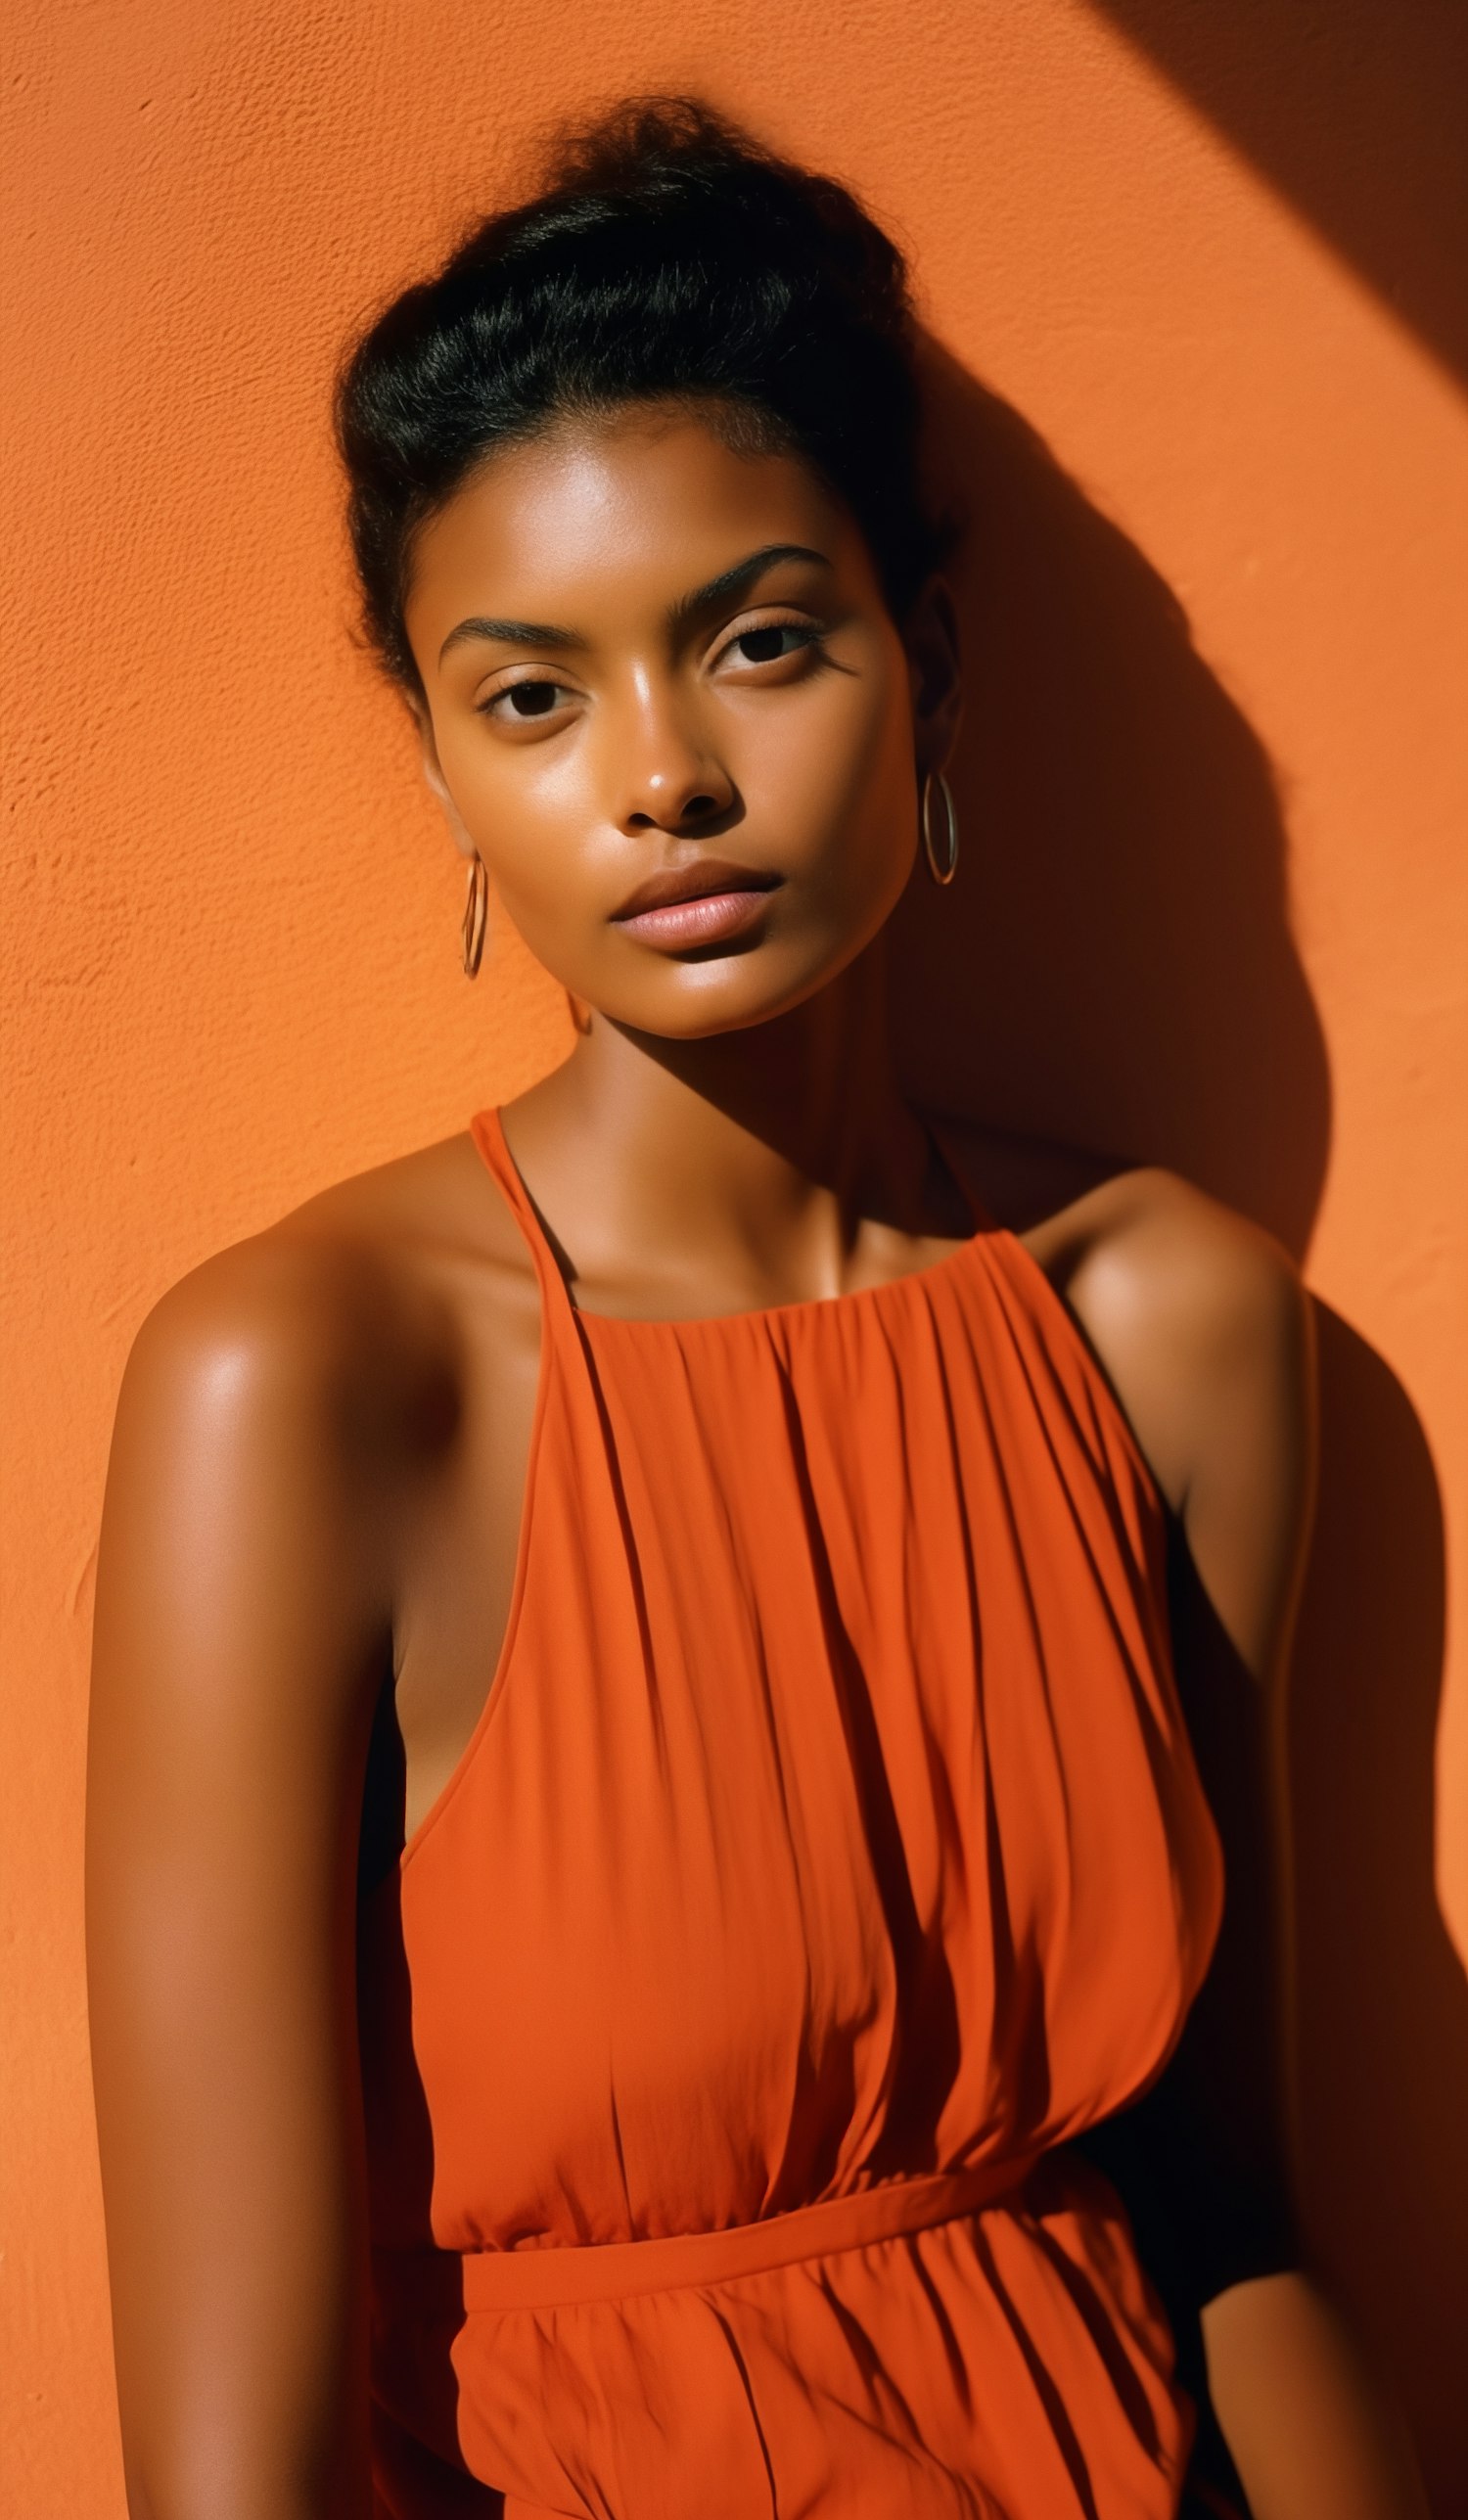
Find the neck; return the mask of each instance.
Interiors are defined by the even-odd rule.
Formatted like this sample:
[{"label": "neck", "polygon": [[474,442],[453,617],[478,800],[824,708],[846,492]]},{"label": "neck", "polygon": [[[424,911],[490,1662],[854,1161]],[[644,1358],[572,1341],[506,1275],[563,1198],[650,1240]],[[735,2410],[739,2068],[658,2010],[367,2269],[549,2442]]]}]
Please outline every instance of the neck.
[{"label": "neck", "polygon": [[557,1130],[586,1151],[602,1186],[624,1182],[640,1199],[652,1186],[691,1223],[702,1215],[762,1240],[778,1218],[793,1222],[813,1199],[851,1225],[863,1215],[918,1231],[931,1195],[931,1149],[925,1131],[900,1095],[892,1058],[888,1015],[887,939],[884,932],[817,996],[757,1027],[693,1040],[673,1040],[631,1031],[598,1015],[565,1065],[534,1096]]}]

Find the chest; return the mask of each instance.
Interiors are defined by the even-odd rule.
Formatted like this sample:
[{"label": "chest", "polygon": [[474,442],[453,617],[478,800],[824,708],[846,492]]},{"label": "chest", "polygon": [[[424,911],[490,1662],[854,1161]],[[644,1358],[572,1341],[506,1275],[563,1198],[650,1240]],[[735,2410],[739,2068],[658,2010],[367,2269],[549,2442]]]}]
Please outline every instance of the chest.
[{"label": "chest", "polygon": [[1211,1925],[1208,1828],[1170,1679],[1148,1504],[1080,1385],[1035,1386],[1042,1359],[991,1331],[956,1287],[944,1311],[926,1289],[910,1318],[822,1323],[819,1353],[749,1337],[575,1339],[536,1386],[510,1593],[498,1643],[473,1638],[480,1715],[447,1781],[413,1837],[381,1930],[410,1990],[411,2053],[449,2183],[472,2187],[476,2164],[601,2163],[613,2129],[654,2185],[663,2142],[697,2140],[720,2193],[791,2142],[886,2141],[918,2159],[958,2120],[1050,2108],[1061,2046],[1073,2084],[1098,2084],[1165,2039]]}]

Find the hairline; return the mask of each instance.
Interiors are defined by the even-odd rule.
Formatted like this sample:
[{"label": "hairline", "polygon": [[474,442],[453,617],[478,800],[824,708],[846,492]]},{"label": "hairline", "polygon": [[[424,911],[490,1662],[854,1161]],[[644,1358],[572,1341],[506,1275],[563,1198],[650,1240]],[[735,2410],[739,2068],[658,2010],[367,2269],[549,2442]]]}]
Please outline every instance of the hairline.
[{"label": "hairline", "polygon": [[395,636],[402,669],[391,677],[413,698],[426,703],[426,691],[406,635],[406,615],[418,539],[424,529],[501,454],[587,428],[611,432],[630,415],[665,415],[671,427],[681,418],[702,423],[741,461],[756,462],[782,455],[800,461],[827,492],[851,514],[864,541],[869,539],[849,502],[805,449],[792,426],[755,396],[692,386],[620,397],[569,391],[531,420],[499,433],[467,460],[444,489],[410,503],[403,516],[394,591]]}]

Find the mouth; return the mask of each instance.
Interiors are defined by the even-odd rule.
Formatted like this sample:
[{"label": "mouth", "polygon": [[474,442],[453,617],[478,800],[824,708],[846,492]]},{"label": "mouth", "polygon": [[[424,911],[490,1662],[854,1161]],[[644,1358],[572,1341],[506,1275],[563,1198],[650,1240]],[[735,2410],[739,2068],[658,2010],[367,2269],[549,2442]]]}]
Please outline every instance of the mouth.
[{"label": "mouth", "polygon": [[634,890],[615,914],[613,924],[640,941],[672,949],[716,942],[744,934],[762,917],[769,895],[784,881],[780,876],[707,857],[691,865],[653,876]]}]

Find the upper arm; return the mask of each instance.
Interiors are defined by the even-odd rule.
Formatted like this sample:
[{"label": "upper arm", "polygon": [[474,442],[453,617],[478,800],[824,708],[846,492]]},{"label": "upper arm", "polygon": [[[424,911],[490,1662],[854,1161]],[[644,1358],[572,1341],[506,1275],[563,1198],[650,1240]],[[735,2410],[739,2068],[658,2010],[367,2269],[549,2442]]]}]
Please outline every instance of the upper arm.
[{"label": "upper arm", "polygon": [[1290,1877],[1285,1762],[1285,1670],[1310,1519],[1314,1478],[1313,1351],[1308,1304],[1291,1263],[1269,1238],[1181,1184],[1149,1177],[1121,1202],[1118,1230],[1078,1271],[1077,1303],[1170,1504],[1170,1602],[1175,1670],[1189,1733],[1223,1850],[1226,1904],[1215,1957],[1171,2068],[1144,2106],[1151,2172],[1167,2190],[1166,2211],[1192,2260],[1186,2275],[1200,2304],[1246,2275],[1292,2260],[1297,2250],[1290,2178]]},{"label": "upper arm", "polygon": [[370,1479],[353,1457],[343,1323],[314,1258],[252,1246],[225,1256],[175,1290],[146,1322],[128,1364],[116,1414],[99,1554],[88,1781],[87,1935],[93,2053],[125,2453],[134,2507],[154,2520],[189,2515],[344,2515],[365,2509],[359,2129],[352,2014],[353,1859],[367,1730],[388,1624]]},{"label": "upper arm", "polygon": [[1315,1432],[1313,1346],[1309,1306],[1290,1259],[1268,1235],[1168,1175],[1142,1174],[1124,1186],[1112,1229],[1096,1237],[1076,1268],[1069,1291],[1118,1390],[1181,1532],[1204,1591],[1240,1658],[1265,1689],[1276,1680],[1286,1651],[1312,1510]]}]

